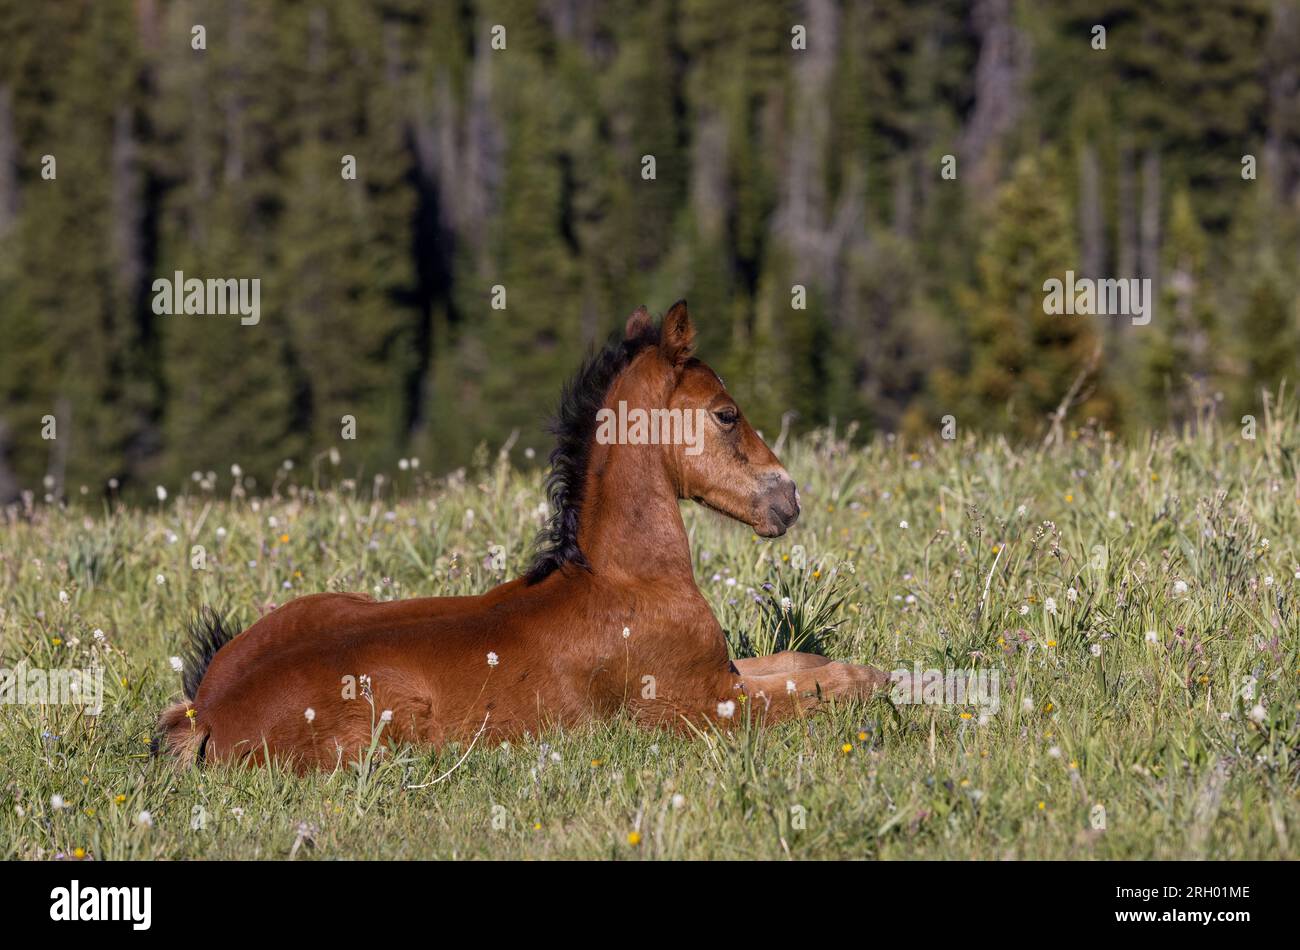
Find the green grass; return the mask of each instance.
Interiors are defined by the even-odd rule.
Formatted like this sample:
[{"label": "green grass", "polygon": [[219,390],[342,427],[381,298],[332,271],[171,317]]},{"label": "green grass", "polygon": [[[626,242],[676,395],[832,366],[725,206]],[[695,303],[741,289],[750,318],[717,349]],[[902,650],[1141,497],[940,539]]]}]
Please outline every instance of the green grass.
[{"label": "green grass", "polygon": [[[465,749],[397,749],[339,773],[298,777],[277,769],[210,768],[180,772],[146,754],[155,715],[180,689],[170,663],[191,610],[210,602],[247,624],[269,605],[318,590],[363,590],[382,598],[478,592],[521,569],[540,518],[540,476],[498,460],[442,481],[408,471],[382,485],[337,483],[329,466],[282,480],[273,499],[230,497],[230,475],[153,506],[107,511],[83,504],[12,511],[0,535],[0,666],[83,667],[96,660],[106,667],[104,713],[88,717],[72,706],[0,706],[0,857],[187,858],[1289,858],[1300,821],[1297,708],[1300,487],[1297,417],[1268,422],[1254,442],[1222,429],[1126,447],[1084,430],[1053,452],[1021,451],[992,438],[933,444],[913,454],[886,440],[855,448],[825,432],[787,448],[785,462],[800,484],[805,514],[785,539],[761,542],[746,528],[689,505],[684,508],[701,586],[740,652],[791,644],[885,667],[987,668],[999,672],[1002,708],[990,717],[960,706],[849,705],[803,723],[696,738],[643,732],[618,721],[501,746],[480,745],[439,785],[407,789],[453,768]],[[192,545],[205,546],[206,570],[191,570]],[[492,570],[491,545],[506,548],[506,570]],[[1105,830],[1091,827],[1096,805],[1105,807]]]}]

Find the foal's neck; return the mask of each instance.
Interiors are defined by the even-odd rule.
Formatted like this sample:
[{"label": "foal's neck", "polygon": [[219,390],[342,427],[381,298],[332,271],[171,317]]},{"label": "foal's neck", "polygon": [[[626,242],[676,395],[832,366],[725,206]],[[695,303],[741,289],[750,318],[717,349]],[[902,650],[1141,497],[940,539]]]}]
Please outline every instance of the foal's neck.
[{"label": "foal's neck", "polygon": [[579,545],[595,574],[619,581],[678,581],[694,590],[694,577],[688,540],[680,512],[677,494],[652,445],[614,445],[601,448],[588,470],[578,534]]}]

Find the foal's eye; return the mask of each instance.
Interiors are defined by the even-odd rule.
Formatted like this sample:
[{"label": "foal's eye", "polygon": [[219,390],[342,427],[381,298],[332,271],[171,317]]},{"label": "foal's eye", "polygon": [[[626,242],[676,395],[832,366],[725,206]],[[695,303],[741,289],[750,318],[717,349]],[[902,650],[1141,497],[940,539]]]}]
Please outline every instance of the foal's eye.
[{"label": "foal's eye", "polygon": [[714,414],[719,423],[725,427],[733,426],[738,421],[738,412],[733,408],[725,408],[715,412]]}]

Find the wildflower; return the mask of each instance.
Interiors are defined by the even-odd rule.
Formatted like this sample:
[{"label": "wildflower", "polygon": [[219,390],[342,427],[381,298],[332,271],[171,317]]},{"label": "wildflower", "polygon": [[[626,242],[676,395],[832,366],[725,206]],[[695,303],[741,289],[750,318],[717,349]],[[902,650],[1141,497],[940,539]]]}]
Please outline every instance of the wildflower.
[{"label": "wildflower", "polygon": [[242,476],[242,469],[238,463],[231,465],[230,471],[232,476],[238,480]]},{"label": "wildflower", "polygon": [[641,838],[640,833],[636,831],[628,832],[627,839],[628,844],[634,847],[640,844]]},{"label": "wildflower", "polygon": [[1061,756],[1061,749],[1057,746],[1051,746],[1047,751],[1048,757],[1059,759]]},{"label": "wildflower", "polygon": [[963,720],[969,720],[973,718],[973,715],[969,712],[962,712],[959,717]]},{"label": "wildflower", "polygon": [[305,709],[304,714],[305,720],[309,723],[313,723],[316,716],[314,708],[309,707]]},{"label": "wildflower", "polygon": [[780,602],[780,607],[783,612],[790,612],[793,606],[791,598],[787,597],[783,597]]},{"label": "wildflower", "polygon": [[1045,809],[1045,802],[1041,800],[1037,802],[1037,809],[1041,811]]},{"label": "wildflower", "polygon": [[860,742],[864,742],[868,739],[866,731],[859,731],[857,737]]},{"label": "wildflower", "polygon": [[148,810],[142,810],[137,817],[136,822],[140,826],[148,828],[152,828],[154,824],[153,818],[151,814]]},{"label": "wildflower", "polygon": [[1176,580],[1173,586],[1173,591],[1175,595],[1182,595],[1188,592],[1188,586],[1186,582],[1182,580]]},{"label": "wildflower", "polygon": [[116,804],[123,804],[126,800],[126,796],[123,794],[118,794],[114,800]]},{"label": "wildflower", "polygon": [[51,808],[56,811],[62,810],[65,806],[65,801],[62,795],[57,794],[53,794],[50,799]]},{"label": "wildflower", "polygon": [[68,593],[64,590],[60,590],[58,594],[58,598],[61,603],[65,604],[69,603],[70,599]]},{"label": "wildflower", "polygon": [[1257,723],[1263,723],[1267,717],[1267,712],[1262,704],[1257,704],[1250,710],[1249,717]]},{"label": "wildflower", "polygon": [[1051,615],[1055,615],[1057,611],[1057,603],[1055,599],[1051,597],[1047,597],[1044,603],[1045,610]]},{"label": "wildflower", "polygon": [[1028,615],[1030,609],[1028,605],[1021,605],[1019,609],[1019,614],[1022,616]]},{"label": "wildflower", "polygon": [[1072,602],[1076,602],[1078,598],[1078,592],[1076,588],[1072,587],[1067,589],[1066,596],[1068,601]]},{"label": "wildflower", "polygon": [[393,718],[393,713],[391,709],[386,709],[382,711],[380,718],[383,723],[390,723]]},{"label": "wildflower", "polygon": [[1057,646],[1057,641],[1053,639],[1047,641],[1046,647],[1053,648]]},{"label": "wildflower", "polygon": [[1024,712],[1032,712],[1034,708],[1034,702],[1032,696],[1026,696],[1022,701],[1022,708]]},{"label": "wildflower", "polygon": [[631,633],[630,628],[625,626],[622,631],[622,638],[626,639],[630,638]]},{"label": "wildflower", "polygon": [[103,630],[97,627],[92,634],[94,639],[98,642],[103,642],[105,639],[105,635]]},{"label": "wildflower", "polygon": [[169,661],[170,666],[173,671],[178,673],[183,671],[183,661],[177,656],[172,656]]},{"label": "wildflower", "polygon": [[1145,633],[1145,639],[1147,643],[1158,644],[1159,642],[1159,636],[1157,632],[1152,630]]},{"label": "wildflower", "polygon": [[851,743],[845,742],[841,747],[842,753],[847,754],[852,752],[852,747]]},{"label": "wildflower", "polygon": [[685,796],[679,793],[672,795],[671,803],[674,809],[679,809],[679,810],[685,806],[686,802]]},{"label": "wildflower", "polygon": [[735,702],[730,700],[718,702],[717,709],[717,713],[720,718],[733,718],[735,710]]},{"label": "wildflower", "polygon": [[1090,652],[1093,657],[1100,657],[1102,653],[1102,646],[1099,644],[1092,644],[1089,648]]},{"label": "wildflower", "polygon": [[899,524],[899,528],[903,530],[907,530],[909,528],[909,524],[906,520],[902,520]]},{"label": "wildflower", "polygon": [[159,585],[164,585],[166,582],[166,577],[160,573],[156,575],[155,581]]},{"label": "wildflower", "polygon": [[495,668],[499,663],[498,655],[494,652],[489,652],[487,655],[487,662],[490,667]]},{"label": "wildflower", "polygon": [[166,488],[159,484],[156,488],[156,496],[159,502],[165,502],[168,496]]},{"label": "wildflower", "polygon": [[73,852],[73,857],[77,860],[83,860],[86,855],[85,849],[81,847],[76,847]]},{"label": "wildflower", "polygon": [[1065,502],[1068,504],[1073,502],[1074,498],[1073,494],[1066,494],[1064,497]]},{"label": "wildflower", "polygon": [[787,694],[793,695],[796,691],[797,687],[795,681],[791,679],[787,679],[786,684],[786,690]]}]

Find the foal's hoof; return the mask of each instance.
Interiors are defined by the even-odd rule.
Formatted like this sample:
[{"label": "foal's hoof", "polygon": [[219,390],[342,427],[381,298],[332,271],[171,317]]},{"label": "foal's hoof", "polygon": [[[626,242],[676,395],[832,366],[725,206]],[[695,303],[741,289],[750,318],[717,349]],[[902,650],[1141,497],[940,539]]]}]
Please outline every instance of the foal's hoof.
[{"label": "foal's hoof", "polygon": [[890,675],[879,669],[868,665],[854,666],[854,671],[857,682],[864,698],[872,698],[888,691],[891,687],[891,680]]}]

